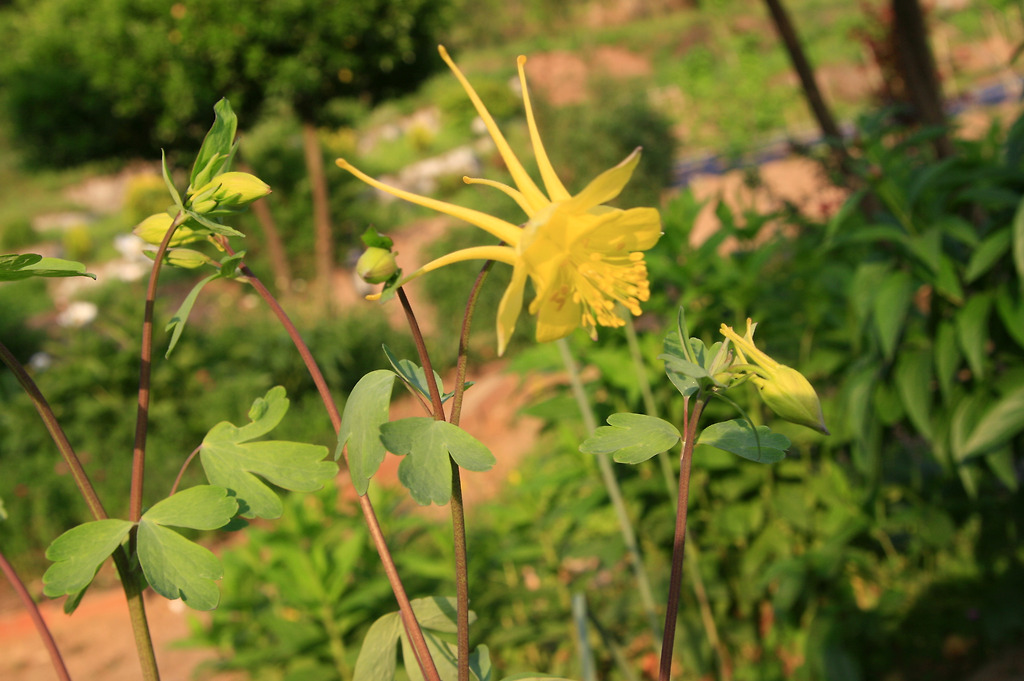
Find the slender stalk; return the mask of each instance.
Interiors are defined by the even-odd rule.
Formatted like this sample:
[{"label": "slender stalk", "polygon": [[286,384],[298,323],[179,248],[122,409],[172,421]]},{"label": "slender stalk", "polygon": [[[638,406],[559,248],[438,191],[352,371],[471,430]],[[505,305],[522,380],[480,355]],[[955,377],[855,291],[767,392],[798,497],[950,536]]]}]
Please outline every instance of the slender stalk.
[{"label": "slender stalk", "polygon": [[[728,652],[722,643],[714,620],[706,590],[699,569],[699,548],[694,544],[685,557],[707,638],[718,659],[723,681],[732,681],[732,665]],[[647,415],[658,417],[659,415],[645,368],[634,326],[631,318],[626,321],[625,330],[629,350],[632,357]],[[678,511],[677,482],[667,452],[661,452],[658,456],[660,467],[674,508]]]},{"label": "slender stalk", "polygon": [[[452,482],[452,491],[450,505],[453,527],[453,542],[455,565],[458,681],[469,681],[469,608],[467,543],[460,469],[457,463],[449,456]],[[433,417],[437,420],[446,420],[439,390],[435,380],[432,366],[422,333],[408,299],[403,289],[399,286],[398,295],[404,310],[424,371],[431,398]]]},{"label": "slender stalk", "polygon": [[[405,630],[410,639],[420,667],[427,681],[441,681],[426,644],[425,638],[412,610],[411,605],[386,542],[371,501],[367,495],[359,495],[358,500],[373,543],[378,552],[385,573],[397,601]],[[245,263],[241,261],[239,268],[253,287],[276,316],[290,337],[313,380],[336,433],[340,432],[341,416],[320,369],[294,324],[274,296]],[[224,240],[223,244],[229,253],[234,253]]]},{"label": "slender stalk", "polygon": [[52,664],[57,675],[61,681],[71,681],[70,675],[54,639],[37,605],[26,587],[2,552],[0,552],[0,569],[4,574],[29,614],[38,633],[51,659]]},{"label": "slender stalk", "polygon": [[[455,461],[451,459],[452,477],[452,506],[453,532],[457,589],[457,659],[458,681],[469,681],[469,605],[468,582],[468,557],[460,470]],[[472,319],[476,303],[482,284],[493,265],[493,261],[486,261],[482,267],[471,289],[464,314],[460,337],[453,399],[449,420],[454,425],[459,426],[464,395],[468,361],[469,337]],[[460,582],[465,588],[459,588]],[[461,528],[457,527],[461,521]]]},{"label": "slender stalk", "polygon": [[62,457],[69,468],[72,476],[94,519],[99,520],[108,518],[106,512],[78,457],[58,421],[52,409],[33,380],[6,346],[0,343],[0,361],[12,371],[21,386],[32,401],[43,422]]},{"label": "slender stalk", "polygon": [[704,405],[704,401],[697,401],[691,413],[688,396],[684,400],[684,439],[681,455],[678,500],[672,559],[672,566],[666,608],[666,613],[659,673],[659,681],[670,681],[671,670],[681,584],[685,544],[690,475],[693,451],[695,445],[697,424]]},{"label": "slender stalk", "polygon": [[[657,610],[643,560],[638,547],[636,536],[627,512],[620,487],[614,473],[609,457],[605,454],[597,454],[596,457],[603,482],[616,514],[625,545],[629,554],[642,605],[646,612],[655,641],[658,637]],[[597,427],[597,421],[582,384],[578,366],[565,339],[555,341],[558,347],[569,376],[571,389],[579,407],[587,433],[593,433]]]},{"label": "slender stalk", "polygon": [[159,681],[160,678],[143,598],[143,587],[140,583],[136,572],[132,570],[127,553],[122,546],[113,552],[114,562],[122,582],[122,587],[125,593],[138,656],[142,670],[142,678],[148,681]]},{"label": "slender stalk", "polygon": [[175,230],[188,218],[183,212],[179,212],[172,222],[156,252],[147,288],[140,355],[140,371],[138,405],[134,446],[130,498],[129,519],[136,524],[142,516],[145,456],[150,398],[153,333],[153,319],[157,284],[163,259]]}]

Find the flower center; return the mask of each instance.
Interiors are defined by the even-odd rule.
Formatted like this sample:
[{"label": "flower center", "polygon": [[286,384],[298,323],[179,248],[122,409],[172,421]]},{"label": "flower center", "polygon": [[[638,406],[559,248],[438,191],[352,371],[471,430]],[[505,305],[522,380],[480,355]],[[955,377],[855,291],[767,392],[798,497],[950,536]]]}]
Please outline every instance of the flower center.
[{"label": "flower center", "polygon": [[644,254],[640,252],[627,253],[620,255],[609,255],[594,251],[587,251],[582,253],[575,253],[570,257],[575,284],[573,288],[572,299],[581,306],[582,325],[590,330],[592,336],[596,333],[595,326],[622,327],[626,321],[619,316],[617,308],[622,306],[635,316],[641,315],[640,303],[649,299],[650,293]]}]

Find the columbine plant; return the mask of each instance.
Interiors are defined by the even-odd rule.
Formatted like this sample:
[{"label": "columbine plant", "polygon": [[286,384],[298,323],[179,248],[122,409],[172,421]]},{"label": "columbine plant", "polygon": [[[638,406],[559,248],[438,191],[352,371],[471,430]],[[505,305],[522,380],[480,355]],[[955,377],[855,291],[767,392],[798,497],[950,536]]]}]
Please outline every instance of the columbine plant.
[{"label": "columbine plant", "polygon": [[[323,448],[297,443],[260,440],[284,418],[289,402],[279,386],[254,402],[246,425],[216,424],[184,464],[198,456],[210,484],[171,493],[144,512],[142,489],[153,335],[153,305],[160,265],[213,269],[191,291],[166,327],[171,333],[168,356],[180,340],[191,310],[203,286],[216,279],[233,279],[254,287],[289,333],[312,376],[338,436],[334,459],[345,457],[364,517],[400,609],[370,626],[354,670],[358,681],[393,681],[399,643],[409,678],[491,681],[492,673],[487,645],[469,648],[469,591],[461,470],[486,471],[496,463],[488,448],[458,426],[466,382],[468,338],[477,294],[493,261],[513,266],[512,278],[497,311],[498,353],[504,354],[523,307],[528,280],[535,295],[526,310],[537,319],[537,341],[559,341],[580,327],[596,340],[598,327],[627,328],[650,294],[644,253],[660,238],[661,221],[655,208],[616,209],[606,205],[622,191],[640,160],[640,149],[572,195],[559,180],[541,142],[531,107],[522,56],[517,62],[530,137],[544,189],[531,179],[470,84],[443,48],[439,50],[484,122],[516,186],[488,179],[464,178],[466,182],[497,189],[523,209],[527,220],[518,226],[485,213],[388,187],[339,158],[338,165],[378,189],[468,222],[497,238],[498,244],[454,251],[403,277],[388,238],[368,229],[357,271],[368,282],[385,284],[377,299],[399,298],[418,350],[419,364],[385,351],[394,369],[369,372],[355,386],[341,415],[310,352],[284,311],[228,241],[242,235],[222,221],[271,191],[258,177],[228,170],[234,150],[236,119],[225,101],[216,106],[217,118],[199,153],[183,200],[163,168],[173,207],[142,222],[134,232],[157,247],[147,294],[137,430],[133,457],[130,513],[127,519],[108,518],[50,410],[26,374],[0,345],[0,354],[35,400],[96,519],[59,536],[46,553],[54,563],[44,577],[46,595],[69,595],[67,608],[73,610],[101,564],[113,556],[131,606],[145,679],[158,678],[141,597],[143,584],[201,610],[217,607],[220,563],[208,550],[182,537],[172,527],[211,529],[235,527],[244,518],[275,518],[283,512],[280,500],[266,483],[297,491],[315,490],[338,471]],[[614,414],[581,445],[580,450],[635,465],[681,444],[675,542],[662,645],[660,679],[669,679],[683,559],[690,466],[695,444],[707,444],[759,462],[779,461],[790,442],[746,418],[710,425],[698,435],[698,422],[706,402],[717,397],[735,404],[725,393],[749,380],[779,417],[826,432],[814,390],[798,372],[774,361],[754,345],[752,322],[743,336],[723,325],[724,340],[709,347],[688,335],[681,312],[676,331],[665,340],[666,374],[685,400],[682,430],[652,415]],[[450,504],[454,531],[456,597],[408,600],[366,492],[388,451],[402,457],[398,477],[419,504]],[[433,366],[403,284],[438,268],[465,260],[486,261],[468,297],[460,335],[455,384],[447,394]],[[0,256],[0,277],[78,275],[82,267],[31,256]],[[422,400],[427,416],[390,421],[389,404],[396,377]],[[612,501],[624,510],[613,475],[603,471]],[[619,513],[628,546],[636,546],[625,510]],[[638,552],[633,551],[638,575],[643,572]],[[456,633],[455,645],[442,635]]]}]

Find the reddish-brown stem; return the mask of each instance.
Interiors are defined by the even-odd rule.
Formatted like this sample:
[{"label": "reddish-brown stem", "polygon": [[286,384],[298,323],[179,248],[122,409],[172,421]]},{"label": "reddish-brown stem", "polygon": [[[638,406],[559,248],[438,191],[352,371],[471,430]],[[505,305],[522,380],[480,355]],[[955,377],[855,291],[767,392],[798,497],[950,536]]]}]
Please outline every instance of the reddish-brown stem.
[{"label": "reddish-brown stem", "polygon": [[199,453],[201,449],[201,445],[195,448],[190,454],[180,468],[172,487],[168,496],[172,496],[176,493],[186,470],[189,465]]},{"label": "reddish-brown stem", "polygon": [[51,659],[52,664],[59,678],[63,681],[72,681],[52,634],[43,618],[39,609],[28,590],[4,555],[0,551],[0,569],[4,574],[29,614],[36,629]]},{"label": "reddish-brown stem", "polygon": [[140,355],[140,371],[138,405],[133,457],[129,513],[129,519],[133,522],[138,522],[142,515],[145,456],[150,398],[150,384],[153,338],[153,319],[156,291],[161,265],[171,239],[178,226],[184,222],[187,217],[184,212],[179,212],[168,229],[156,252],[147,288]]},{"label": "reddish-brown stem", "polygon": [[682,448],[676,521],[673,546],[671,575],[666,605],[666,614],[659,672],[659,681],[669,681],[671,676],[672,659],[681,587],[685,543],[690,474],[698,421],[704,405],[703,401],[698,400],[690,412],[688,396],[684,400],[684,439]]},{"label": "reddish-brown stem", "polygon": [[[422,631],[416,619],[369,497],[365,495],[359,495],[358,500],[373,543],[377,550],[386,576],[396,598],[405,630],[410,639],[422,672],[428,681],[440,681],[440,677],[426,644]],[[270,308],[289,335],[315,384],[336,433],[340,432],[341,416],[319,367],[295,326],[274,296],[243,261],[238,266],[253,287]],[[223,244],[230,255],[234,253],[225,240]]]},{"label": "reddish-brown stem", "polygon": [[[460,469],[455,460],[450,458],[452,481],[452,492],[450,502],[450,508],[453,525],[453,542],[455,565],[458,681],[469,681],[469,604],[468,581],[468,558],[464,509]],[[408,299],[403,289],[399,287],[397,292],[410,327],[411,333],[420,358],[431,397],[433,416],[436,420],[445,420],[440,392],[435,379],[433,369],[422,333]]]},{"label": "reddish-brown stem", "polygon": [[51,408],[33,380],[6,346],[0,343],[0,361],[9,368],[32,401],[51,437],[68,467],[74,480],[94,519],[99,520],[108,518],[106,512],[79,459]]}]

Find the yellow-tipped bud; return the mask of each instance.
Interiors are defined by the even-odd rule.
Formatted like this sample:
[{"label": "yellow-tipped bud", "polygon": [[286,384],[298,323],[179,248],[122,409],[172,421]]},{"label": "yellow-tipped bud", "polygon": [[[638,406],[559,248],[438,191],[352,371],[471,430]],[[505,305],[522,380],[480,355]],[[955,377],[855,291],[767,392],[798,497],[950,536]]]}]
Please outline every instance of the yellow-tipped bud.
[{"label": "yellow-tipped bud", "polygon": [[[157,245],[161,243],[174,219],[166,213],[158,213],[148,217],[133,229],[133,233],[147,243]],[[196,235],[195,231],[181,224],[175,231],[169,243],[172,248],[201,239],[202,237]]]},{"label": "yellow-tipped bud", "polygon": [[774,360],[754,345],[753,335],[756,325],[747,319],[747,333],[742,338],[730,327],[722,324],[721,333],[736,347],[737,359],[732,368],[733,373],[746,374],[757,387],[764,402],[775,414],[784,420],[811,428],[827,435],[829,431],[825,425],[819,398],[808,380],[798,371]]},{"label": "yellow-tipped bud", "polygon": [[173,266],[189,269],[194,269],[206,264],[217,264],[206,255],[198,251],[182,248],[177,248],[166,251],[165,258],[167,263]]},{"label": "yellow-tipped bud", "polygon": [[386,249],[375,247],[369,247],[361,256],[356,264],[356,273],[366,282],[372,284],[378,284],[386,282],[398,269],[394,254]]},{"label": "yellow-tipped bud", "polygon": [[189,207],[196,212],[205,215],[223,215],[237,212],[254,201],[271,193],[271,187],[250,173],[236,172],[228,172],[219,175],[205,185],[194,191],[189,200]]}]

